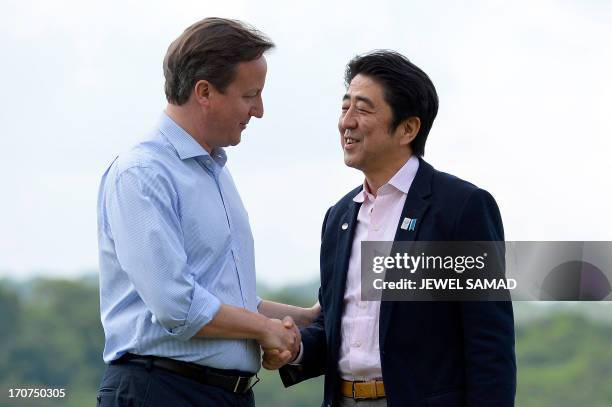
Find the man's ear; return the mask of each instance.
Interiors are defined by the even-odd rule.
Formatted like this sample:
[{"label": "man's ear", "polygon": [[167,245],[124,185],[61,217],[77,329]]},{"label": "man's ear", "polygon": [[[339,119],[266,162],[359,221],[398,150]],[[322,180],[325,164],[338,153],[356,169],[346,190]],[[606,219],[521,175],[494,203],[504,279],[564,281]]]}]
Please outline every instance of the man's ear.
[{"label": "man's ear", "polygon": [[208,107],[210,104],[211,95],[213,90],[212,84],[206,80],[200,80],[195,83],[193,91],[193,95],[195,100],[200,106],[204,107]]},{"label": "man's ear", "polygon": [[400,145],[410,145],[417,135],[420,129],[421,124],[420,117],[413,116],[404,120],[398,127],[396,131],[399,133],[395,135],[400,136]]}]

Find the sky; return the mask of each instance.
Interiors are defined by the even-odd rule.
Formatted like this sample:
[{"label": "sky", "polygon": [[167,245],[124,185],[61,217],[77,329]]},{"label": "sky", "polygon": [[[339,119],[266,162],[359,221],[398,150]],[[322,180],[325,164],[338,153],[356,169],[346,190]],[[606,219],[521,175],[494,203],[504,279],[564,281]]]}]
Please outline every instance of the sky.
[{"label": "sky", "polygon": [[346,63],[357,54],[380,48],[396,49],[429,74],[437,89],[441,106],[427,142],[425,159],[438,169],[467,180],[492,193],[501,209],[507,240],[612,240],[612,223],[607,215],[612,205],[612,74],[612,4],[604,1],[468,1],[464,2],[366,1],[251,2],[245,1],[145,1],[3,0],[0,21],[0,76],[5,93],[0,107],[0,186],[0,277],[19,279],[37,276],[73,277],[97,269],[96,200],[100,177],[115,156],[146,136],[165,107],[162,61],[168,46],[188,25],[207,16],[237,18],[256,26],[273,40],[277,47],[267,55],[268,74],[263,94],[265,113],[261,120],[251,120],[239,146],[228,148],[228,165],[248,211],[254,236],[258,279],[273,286],[317,279],[320,230],[325,210],[364,179],[358,171],[344,166],[337,125],[344,88],[343,74]]}]

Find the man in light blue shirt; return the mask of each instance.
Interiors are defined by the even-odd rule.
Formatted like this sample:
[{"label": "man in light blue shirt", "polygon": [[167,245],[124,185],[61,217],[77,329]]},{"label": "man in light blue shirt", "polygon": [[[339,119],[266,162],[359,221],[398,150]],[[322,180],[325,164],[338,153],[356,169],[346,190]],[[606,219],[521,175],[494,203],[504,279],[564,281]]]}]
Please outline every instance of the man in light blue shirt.
[{"label": "man in light blue shirt", "polygon": [[253,405],[252,377],[260,367],[260,347],[278,352],[289,361],[299,350],[300,336],[293,319],[302,324],[312,319],[318,309],[305,309],[263,301],[256,296],[253,240],[247,215],[227,167],[224,147],[237,144],[251,117],[263,117],[262,93],[267,69],[264,53],[274,45],[260,32],[237,21],[217,18],[208,18],[191,26],[171,44],[164,60],[165,88],[168,105],[157,126],[145,140],[115,159],[102,177],[98,201],[98,233],[100,264],[101,316],[105,334],[104,361],[109,364],[98,393],[98,404],[104,406],[122,406],[133,402],[148,406],[185,405]]}]

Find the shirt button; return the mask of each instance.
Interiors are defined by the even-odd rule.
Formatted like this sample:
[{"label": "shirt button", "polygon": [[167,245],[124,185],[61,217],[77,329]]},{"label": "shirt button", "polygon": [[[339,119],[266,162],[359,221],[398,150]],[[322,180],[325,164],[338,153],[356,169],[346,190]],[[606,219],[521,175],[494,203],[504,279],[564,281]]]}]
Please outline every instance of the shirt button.
[{"label": "shirt button", "polygon": [[342,229],[343,230],[349,229],[348,228],[348,223],[344,223],[344,225],[343,223],[341,227]]},{"label": "shirt button", "polygon": [[358,341],[354,343],[353,346],[357,348],[359,348],[361,345],[362,344]]},{"label": "shirt button", "polygon": [[379,229],[380,229],[378,225],[374,225],[373,228],[374,231],[379,231]]}]

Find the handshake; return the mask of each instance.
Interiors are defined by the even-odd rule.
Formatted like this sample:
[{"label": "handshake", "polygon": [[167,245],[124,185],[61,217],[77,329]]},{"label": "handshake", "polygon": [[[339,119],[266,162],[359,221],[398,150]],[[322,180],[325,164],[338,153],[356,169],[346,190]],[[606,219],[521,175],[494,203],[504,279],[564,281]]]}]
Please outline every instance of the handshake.
[{"label": "handshake", "polygon": [[[280,368],[285,365],[294,361],[300,353],[301,343],[301,336],[299,328],[310,324],[319,314],[321,309],[318,302],[310,308],[302,308],[264,301],[264,307],[260,307],[260,311],[269,318],[266,323],[262,332],[258,340],[263,352],[262,366],[266,369],[271,370],[275,370]],[[280,319],[281,314],[286,315]]]},{"label": "handshake", "polygon": [[269,319],[264,334],[259,342],[263,352],[263,358],[262,365],[265,369],[272,370],[278,369],[286,364],[295,360],[299,353],[301,344],[301,335],[298,327],[291,316],[285,316],[282,320],[276,319]]}]

